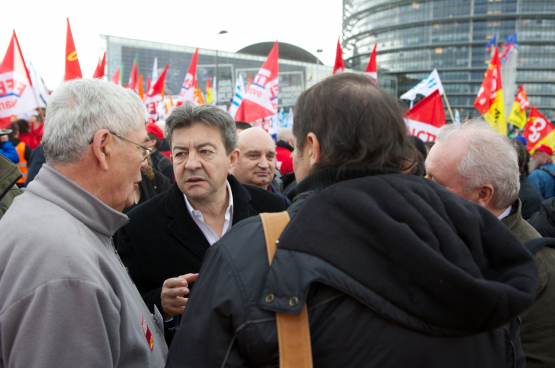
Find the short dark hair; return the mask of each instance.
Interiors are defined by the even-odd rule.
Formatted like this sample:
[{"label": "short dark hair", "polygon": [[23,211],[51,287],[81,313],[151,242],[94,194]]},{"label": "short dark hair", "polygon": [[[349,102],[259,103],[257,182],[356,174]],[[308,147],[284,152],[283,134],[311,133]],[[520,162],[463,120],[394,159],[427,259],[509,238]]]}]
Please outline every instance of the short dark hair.
[{"label": "short dark hair", "polygon": [[405,109],[399,100],[381,89],[364,76],[351,73],[343,73],[329,77],[305,91],[299,96],[294,108],[295,121],[293,127],[296,148],[301,155],[308,133],[313,132],[319,140],[321,151],[321,160],[314,166],[313,171],[325,168],[365,167],[372,168],[387,167],[403,171],[413,166],[417,156],[416,148],[409,138],[403,116]]},{"label": "short dark hair", "polygon": [[10,128],[12,131],[9,135],[13,137],[14,136],[20,131],[19,124],[17,122],[13,122],[11,125],[11,128]]},{"label": "short dark hair", "polygon": [[162,144],[162,140],[153,133],[148,133],[148,136],[150,139],[155,141],[155,147],[154,147],[156,150],[159,149]]},{"label": "short dark hair", "polygon": [[525,167],[527,163],[527,153],[526,149],[523,144],[519,141],[513,138],[511,138],[511,140],[517,151],[518,156],[518,160],[519,172],[521,173],[525,171],[526,169]]},{"label": "short dark hair", "polygon": [[249,123],[242,121],[235,121],[236,127],[236,129],[246,130],[247,129],[252,128],[252,124],[251,126]]},{"label": "short dark hair", "polygon": [[26,134],[30,133],[30,126],[27,120],[21,119],[20,119],[16,121],[16,123],[19,127],[19,132],[22,133]]},{"label": "short dark hair", "polygon": [[174,109],[170,115],[166,120],[165,127],[165,135],[171,147],[172,137],[174,129],[186,128],[198,124],[203,124],[210,127],[217,128],[220,132],[227,156],[236,148],[236,128],[233,120],[227,112],[213,105],[205,104],[196,106],[190,102],[186,103]]}]

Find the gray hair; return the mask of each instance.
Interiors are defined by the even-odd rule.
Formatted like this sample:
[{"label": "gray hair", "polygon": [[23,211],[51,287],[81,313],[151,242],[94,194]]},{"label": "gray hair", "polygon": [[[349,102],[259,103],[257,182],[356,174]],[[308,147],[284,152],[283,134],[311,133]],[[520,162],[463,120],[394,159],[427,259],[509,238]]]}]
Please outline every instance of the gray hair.
[{"label": "gray hair", "polygon": [[227,112],[213,105],[205,104],[197,106],[190,102],[186,103],[174,109],[170,115],[166,120],[165,129],[165,135],[171,146],[173,131],[177,129],[189,127],[199,123],[214,128],[218,128],[221,134],[227,156],[236,148],[237,135],[235,122]]},{"label": "gray hair", "polygon": [[[148,116],[145,106],[137,95],[132,91],[111,83],[97,79],[77,79],[63,83],[49,98],[47,114],[44,125],[43,146],[47,164],[56,164],[80,161],[96,131],[103,128],[124,136],[144,126]],[[125,144],[122,140],[119,144]]]},{"label": "gray hair", "polygon": [[515,145],[506,137],[493,130],[487,122],[480,117],[462,125],[449,124],[439,130],[436,141],[438,142],[447,141],[453,138],[458,137],[466,141],[467,149],[457,166],[457,170],[463,179],[465,194],[469,194],[473,190],[484,184],[492,185],[494,189],[494,195],[492,199],[492,205],[497,209],[505,209],[516,201],[520,188],[518,158]]},{"label": "gray hair", "polygon": [[280,128],[277,134],[277,140],[287,141],[288,139],[292,138],[292,130],[289,128]]}]

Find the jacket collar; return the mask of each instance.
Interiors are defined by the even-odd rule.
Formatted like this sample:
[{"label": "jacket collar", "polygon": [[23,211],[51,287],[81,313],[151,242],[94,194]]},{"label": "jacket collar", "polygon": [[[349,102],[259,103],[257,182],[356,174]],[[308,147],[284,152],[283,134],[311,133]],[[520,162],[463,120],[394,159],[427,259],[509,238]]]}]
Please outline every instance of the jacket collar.
[{"label": "jacket collar", "polygon": [[392,174],[398,174],[399,171],[389,168],[376,168],[354,167],[340,168],[326,168],[318,170],[301,181],[288,195],[291,200],[300,194],[305,192],[322,190],[334,184],[342,181],[377,175]]},{"label": "jacket collar", "polygon": [[106,236],[111,237],[120,228],[126,224],[129,220],[127,216],[109,207],[99,199],[92,194],[69,179],[59,172],[48,165],[44,164],[34,180],[29,184],[28,191],[52,203],[66,211],[86,226],[95,231]]},{"label": "jacket collar", "polygon": [[290,144],[285,141],[281,140],[279,140],[276,144],[277,147],[280,147],[285,148],[292,152],[294,149]]},{"label": "jacket collar", "polygon": [[[183,194],[175,181],[168,191],[166,199],[165,211],[167,215],[173,219],[168,226],[169,231],[185,246],[201,259],[203,259],[205,253],[210,245],[202,232],[188,212]],[[235,179],[233,175],[228,175],[227,180],[229,182],[233,197],[233,225],[242,220],[250,216],[250,203],[251,197],[247,190]]]},{"label": "jacket collar", "polygon": [[516,213],[510,215],[506,217],[501,220],[511,231],[515,225],[516,226],[522,216],[521,213],[522,207],[522,203],[521,201],[518,197],[517,200],[511,207],[515,206],[515,203],[517,208]]}]

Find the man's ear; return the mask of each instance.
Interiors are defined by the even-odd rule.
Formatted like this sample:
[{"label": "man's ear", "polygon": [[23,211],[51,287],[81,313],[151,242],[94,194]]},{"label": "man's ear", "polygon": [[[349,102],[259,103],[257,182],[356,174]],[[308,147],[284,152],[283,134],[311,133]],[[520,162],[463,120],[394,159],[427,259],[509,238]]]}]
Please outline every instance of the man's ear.
[{"label": "man's ear", "polygon": [[231,152],[229,156],[230,160],[230,162],[228,170],[228,174],[232,174],[234,169],[237,164],[238,160],[240,156],[240,151],[237,147],[235,150]]},{"label": "man's ear", "polygon": [[315,166],[315,164],[319,162],[321,158],[321,150],[320,143],[318,139],[314,133],[310,132],[307,136],[305,146],[303,150],[308,150],[307,153],[309,158],[310,170]]},{"label": "man's ear", "polygon": [[107,129],[99,129],[95,134],[93,138],[92,146],[93,154],[102,170],[108,171],[110,158],[113,151],[113,147],[114,141],[112,136]]},{"label": "man's ear", "polygon": [[492,185],[488,184],[485,184],[475,189],[475,198],[474,202],[485,208],[489,208],[488,206],[490,203],[493,197],[494,193],[494,189]]}]

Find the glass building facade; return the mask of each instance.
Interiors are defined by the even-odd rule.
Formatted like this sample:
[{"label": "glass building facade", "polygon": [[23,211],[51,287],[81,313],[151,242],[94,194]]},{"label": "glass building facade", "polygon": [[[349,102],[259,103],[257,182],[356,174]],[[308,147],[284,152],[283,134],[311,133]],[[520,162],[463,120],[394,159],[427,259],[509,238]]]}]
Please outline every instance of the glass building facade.
[{"label": "glass building facade", "polygon": [[[123,63],[124,69],[124,82],[128,81],[134,58],[138,55],[139,74],[143,75],[145,90],[147,76],[151,76],[155,57],[157,58],[158,74],[162,73],[167,63],[169,64],[166,80],[166,93],[176,97],[179,93],[196,47],[183,46],[117,37],[105,35],[100,35],[101,49],[107,52],[107,75],[109,79]],[[253,80],[267,57],[240,53],[233,53],[199,48],[197,67],[198,88],[205,94],[207,77],[213,82],[213,78],[216,74],[216,64],[217,62],[218,100],[219,105],[228,105],[233,97],[237,76],[242,75],[246,87],[249,73]],[[313,63],[302,62],[291,60],[279,59],[279,94],[278,107],[287,110],[294,105],[299,95],[307,88],[328,76],[332,75],[333,68],[316,63],[316,56]]]},{"label": "glass building facade", "polygon": [[[343,0],[343,37],[342,41],[346,65],[356,70],[364,70],[374,44],[378,44],[377,63],[380,77],[387,75],[395,78],[395,95],[400,96],[427,76],[435,67],[438,71],[452,108],[459,109],[462,119],[480,114],[472,106],[479,90],[491,55],[485,51],[485,46],[494,35],[498,34],[498,46],[508,36],[516,32],[518,36],[518,48],[515,90],[521,83],[527,92],[531,105],[537,107],[545,116],[555,123],[555,0],[412,0],[408,1],[390,0]],[[508,105],[512,107],[513,95]]]}]

